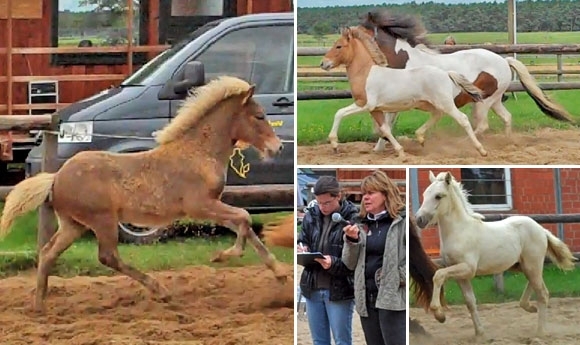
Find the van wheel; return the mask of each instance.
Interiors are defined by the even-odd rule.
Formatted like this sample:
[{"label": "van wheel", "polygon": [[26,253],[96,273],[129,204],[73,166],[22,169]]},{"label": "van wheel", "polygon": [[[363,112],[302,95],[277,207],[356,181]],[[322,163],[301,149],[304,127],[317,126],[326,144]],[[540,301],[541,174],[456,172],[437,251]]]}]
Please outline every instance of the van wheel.
[{"label": "van wheel", "polygon": [[141,227],[137,226],[127,223],[118,223],[119,233],[119,240],[124,243],[143,244],[149,244],[155,242],[159,240],[164,236],[166,232],[166,228],[162,227]]}]

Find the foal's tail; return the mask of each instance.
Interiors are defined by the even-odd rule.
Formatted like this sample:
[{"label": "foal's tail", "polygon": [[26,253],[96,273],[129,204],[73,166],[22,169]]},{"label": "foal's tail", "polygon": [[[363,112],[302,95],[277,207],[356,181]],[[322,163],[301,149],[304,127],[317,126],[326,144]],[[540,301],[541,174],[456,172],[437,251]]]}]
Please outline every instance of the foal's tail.
[{"label": "foal's tail", "polygon": [[471,97],[474,102],[482,101],[485,95],[484,92],[468,80],[466,77],[459,73],[453,71],[449,71],[448,74],[451,80]]},{"label": "foal's tail", "polygon": [[521,84],[543,113],[557,120],[574,123],[574,121],[569,113],[560,105],[554,102],[547,97],[536,83],[533,77],[529,72],[524,64],[517,60],[511,57],[505,57],[506,60],[511,68],[518,74]]},{"label": "foal's tail", "polygon": [[[438,267],[430,258],[425,251],[420,240],[418,233],[418,228],[413,218],[410,218],[409,237],[409,269],[412,280],[411,285],[411,289],[416,302],[420,306],[421,306],[426,310],[428,310],[433,293],[433,277],[438,268]],[[442,288],[440,298],[442,305],[446,305],[446,302],[444,298],[444,291]]]},{"label": "foal's tail", "polygon": [[548,240],[547,256],[549,257],[551,261],[555,263],[560,269],[565,270],[571,270],[575,268],[574,262],[576,259],[571,252],[566,244],[559,239],[555,236],[548,230],[544,229]]},{"label": "foal's tail", "polygon": [[19,216],[30,211],[34,210],[40,206],[48,197],[53,185],[55,174],[47,173],[40,173],[35,176],[24,180],[17,184],[11,192],[7,196],[0,222],[0,238],[6,237],[15,219]]}]

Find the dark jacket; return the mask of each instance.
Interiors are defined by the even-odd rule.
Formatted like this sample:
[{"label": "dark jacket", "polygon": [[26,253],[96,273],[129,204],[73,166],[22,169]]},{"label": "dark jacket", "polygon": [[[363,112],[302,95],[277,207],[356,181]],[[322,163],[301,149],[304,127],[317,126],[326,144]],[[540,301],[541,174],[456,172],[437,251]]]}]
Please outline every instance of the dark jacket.
[{"label": "dark jacket", "polygon": [[[343,231],[344,225],[340,223],[334,223],[331,227],[328,237],[328,241],[331,245],[331,251],[323,254],[332,256],[332,262],[331,266],[327,271],[331,276],[329,294],[329,300],[336,301],[351,299],[354,297],[354,272],[346,267],[342,261],[343,239]],[[306,210],[302,225],[302,229],[298,237],[298,242],[308,247],[311,252],[321,251],[322,246],[320,242],[321,234],[323,223],[323,216],[317,204]],[[309,299],[316,284],[316,280],[317,272],[323,270],[322,266],[318,262],[311,265],[305,266],[300,281],[300,287],[302,294]],[[346,220],[352,220],[358,215],[358,208],[348,200],[341,200],[341,207],[338,212]]]}]

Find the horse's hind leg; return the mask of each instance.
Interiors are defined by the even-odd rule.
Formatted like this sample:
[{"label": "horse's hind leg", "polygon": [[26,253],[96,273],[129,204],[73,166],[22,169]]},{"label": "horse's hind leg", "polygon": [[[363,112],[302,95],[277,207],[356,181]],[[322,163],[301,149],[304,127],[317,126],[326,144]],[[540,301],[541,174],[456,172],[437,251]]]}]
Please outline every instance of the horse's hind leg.
[{"label": "horse's hind leg", "polygon": [[202,209],[192,207],[188,215],[194,218],[215,220],[219,224],[232,226],[231,229],[239,235],[234,246],[218,254],[217,258],[220,260],[228,257],[233,253],[237,253],[244,250],[241,246],[244,242],[238,238],[242,237],[248,240],[267,267],[271,269],[279,280],[286,280],[287,274],[283,272],[274,255],[267,249],[254,232],[251,227],[251,218],[249,214],[246,210],[228,205],[218,200],[207,201]]},{"label": "horse's hind leg", "polygon": [[455,108],[447,113],[451,116],[464,128],[472,142],[478,151],[482,156],[487,156],[487,152],[479,141],[476,137],[468,118],[465,114],[460,111],[455,107],[452,108]]},{"label": "horse's hind leg", "polygon": [[87,230],[83,226],[72,219],[68,217],[56,214],[59,226],[57,231],[46,245],[41,250],[39,254],[39,259],[37,273],[37,284],[35,298],[34,310],[40,312],[44,312],[44,302],[47,293],[48,277],[53,266],[57,258],[78,238]]},{"label": "horse's hind leg", "polygon": [[93,218],[88,226],[92,229],[96,236],[98,243],[98,259],[102,264],[128,276],[139,282],[150,291],[163,301],[169,301],[170,297],[166,288],[150,276],[123,262],[120,257],[118,251],[118,231],[116,218],[108,214],[101,214]]},{"label": "horse's hind leg", "polygon": [[537,299],[538,320],[537,331],[537,336],[543,336],[545,333],[545,329],[549,296],[549,292],[544,283],[542,275],[544,258],[542,257],[535,262],[521,261],[521,267],[522,271],[526,276],[529,282],[523,295],[521,300],[524,300],[525,295],[527,295],[527,304],[530,310],[523,308],[529,311],[533,311],[533,307],[529,306],[529,295],[532,291],[528,291],[530,285],[536,293]]},{"label": "horse's hind leg", "polygon": [[502,100],[498,100],[497,102],[492,105],[492,108],[497,115],[503,120],[505,128],[505,133],[506,137],[511,135],[512,123],[512,115],[507,109],[501,101]]},{"label": "horse's hind leg", "polygon": [[402,146],[398,142],[395,138],[392,133],[391,124],[387,121],[385,121],[385,117],[382,111],[372,111],[371,114],[377,125],[380,132],[382,136],[389,140],[393,146],[399,157],[404,158],[404,151]]},{"label": "horse's hind leg", "polygon": [[467,308],[471,315],[476,334],[477,337],[483,335],[483,327],[480,320],[476,304],[476,300],[470,280],[465,279],[458,279],[457,282],[462,292]]},{"label": "horse's hind leg", "polygon": [[472,120],[474,124],[474,133],[477,135],[483,134],[489,127],[488,118],[489,105],[485,103],[489,100],[486,100],[482,102],[476,102],[472,103]]},{"label": "horse's hind leg", "polygon": [[425,134],[427,131],[429,129],[436,123],[440,120],[443,114],[441,111],[436,110],[436,111],[431,112],[431,117],[419,128],[415,131],[415,134],[418,142],[422,145],[424,144],[425,140]]},{"label": "horse's hind leg", "polygon": [[[388,140],[382,137],[380,130],[376,121],[374,122],[373,122],[375,133],[379,135],[379,138],[374,148],[373,149],[374,152],[382,152],[385,150],[385,146]],[[384,115],[384,121],[388,123],[391,128],[394,128],[394,125],[398,117],[398,113],[385,112]]]}]

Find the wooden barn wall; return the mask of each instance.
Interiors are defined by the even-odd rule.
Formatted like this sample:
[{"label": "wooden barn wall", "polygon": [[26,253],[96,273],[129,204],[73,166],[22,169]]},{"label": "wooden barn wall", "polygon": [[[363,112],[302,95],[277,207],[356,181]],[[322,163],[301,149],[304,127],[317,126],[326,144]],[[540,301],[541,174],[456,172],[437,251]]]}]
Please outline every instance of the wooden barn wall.
[{"label": "wooden barn wall", "polygon": [[[94,74],[127,74],[127,65],[105,65],[87,66],[83,65],[65,66],[51,66],[49,53],[42,55],[13,55],[13,76],[28,75],[60,75],[73,74],[77,75]],[[52,0],[44,0],[42,5],[43,15],[42,19],[13,19],[13,47],[49,47],[51,43],[51,20]],[[90,96],[113,85],[119,85],[119,79],[109,81],[79,82],[59,82],[59,102],[64,103],[71,103]],[[238,0],[237,7],[239,16],[245,14],[250,6],[252,13],[292,11],[289,0],[253,0],[249,7],[248,0]],[[150,44],[158,44],[158,27],[159,5],[158,1],[150,1],[148,36]],[[27,104],[27,83],[13,83],[13,104]],[[0,20],[0,47],[6,47],[6,29],[7,20]],[[7,83],[1,82],[0,87],[0,104],[7,104]],[[0,75],[6,76],[6,54],[0,54]],[[156,53],[149,53],[148,58],[154,57]],[[26,113],[26,111],[14,111],[14,113]],[[134,66],[135,70],[141,66]]]},{"label": "wooden barn wall", "polygon": [[[511,172],[513,209],[509,211],[503,211],[499,213],[532,214],[556,214],[556,206],[554,178],[554,170],[550,168],[512,168]],[[561,168],[562,203],[563,213],[580,213],[580,169],[570,168]],[[580,224],[564,224],[564,232],[565,242],[573,252],[580,252]],[[460,169],[426,169],[420,168],[418,172],[419,203],[423,200],[422,193],[429,186],[428,171],[433,170],[434,174],[444,171],[450,171],[460,181]],[[423,229],[421,236],[424,247],[430,252],[437,253],[439,249],[439,237],[437,227]],[[557,236],[557,224],[541,224],[550,231]],[[409,186],[410,189],[417,186]],[[491,211],[489,213],[496,213]]]}]

